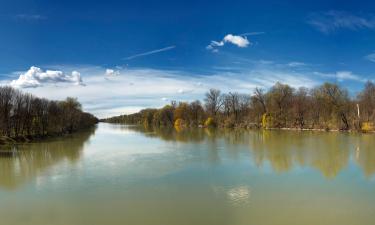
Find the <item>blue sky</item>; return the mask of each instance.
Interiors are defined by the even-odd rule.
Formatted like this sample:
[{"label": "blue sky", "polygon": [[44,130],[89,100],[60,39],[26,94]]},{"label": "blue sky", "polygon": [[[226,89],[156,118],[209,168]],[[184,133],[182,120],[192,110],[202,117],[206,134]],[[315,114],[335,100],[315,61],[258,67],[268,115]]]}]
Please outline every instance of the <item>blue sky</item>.
[{"label": "blue sky", "polygon": [[68,96],[78,97],[85,109],[100,117],[132,112],[145,107],[158,107],[173,99],[184,100],[201,99],[207,89],[213,87],[228,91],[239,91],[251,94],[254,87],[268,88],[277,81],[285,82],[295,87],[302,86],[312,87],[326,81],[336,82],[349,89],[353,96],[361,89],[365,81],[374,79],[375,59],[375,3],[368,1],[220,1],[57,1],[50,0],[9,1],[0,0],[0,84],[14,86],[42,97],[62,99]]}]

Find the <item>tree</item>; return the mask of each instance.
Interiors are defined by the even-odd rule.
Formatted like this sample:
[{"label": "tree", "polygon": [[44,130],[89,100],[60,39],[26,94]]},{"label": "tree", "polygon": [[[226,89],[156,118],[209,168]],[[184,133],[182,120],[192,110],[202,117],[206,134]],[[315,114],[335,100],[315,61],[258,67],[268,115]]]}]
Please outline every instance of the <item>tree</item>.
[{"label": "tree", "polygon": [[365,85],[365,87],[363,91],[359,93],[357,97],[360,108],[360,115],[362,120],[366,122],[371,122],[369,121],[375,122],[375,84],[370,81],[368,81]]},{"label": "tree", "polygon": [[293,112],[296,126],[297,126],[302,129],[305,125],[306,115],[308,112],[308,111],[310,104],[310,99],[308,95],[308,89],[303,87],[300,87],[296,93],[295,93],[292,104]]},{"label": "tree", "polygon": [[11,87],[4,86],[6,87],[0,87],[0,135],[18,138],[21,136],[44,136],[52,134],[59,134],[67,132],[72,132],[78,129],[94,125],[98,120],[91,114],[83,112],[80,103],[75,99],[68,97],[66,101],[52,101],[35,97],[30,94],[24,93]]},{"label": "tree", "polygon": [[221,91],[216,89],[210,89],[209,92],[208,91],[205,95],[204,103],[205,101],[205,107],[207,111],[210,116],[216,116],[216,115],[220,109],[223,104],[223,99],[221,95]]},{"label": "tree", "polygon": [[262,110],[262,114],[263,114],[267,112],[266,101],[266,95],[264,93],[263,89],[256,87],[254,93],[254,95],[252,97],[252,101],[254,105],[254,106],[258,104],[259,104]]},{"label": "tree", "polygon": [[194,126],[198,126],[198,125],[202,124],[202,123],[205,118],[205,113],[200,101],[196,100],[198,101],[194,101],[189,104],[189,108],[188,113],[190,124]]},{"label": "tree", "polygon": [[294,90],[288,85],[277,82],[270,90],[267,95],[270,106],[269,106],[273,111],[275,115],[275,122],[276,127],[283,127],[287,126],[287,120],[289,115],[288,112],[290,109],[291,104]]},{"label": "tree", "polygon": [[348,131],[349,127],[349,123],[348,118],[350,102],[347,90],[342,88],[335,84],[325,83],[316,89],[314,93],[316,98],[321,105],[320,109],[323,113],[321,114],[325,115],[325,119],[329,121],[333,121],[337,118],[340,118],[341,122],[343,123],[343,127],[340,128]]}]

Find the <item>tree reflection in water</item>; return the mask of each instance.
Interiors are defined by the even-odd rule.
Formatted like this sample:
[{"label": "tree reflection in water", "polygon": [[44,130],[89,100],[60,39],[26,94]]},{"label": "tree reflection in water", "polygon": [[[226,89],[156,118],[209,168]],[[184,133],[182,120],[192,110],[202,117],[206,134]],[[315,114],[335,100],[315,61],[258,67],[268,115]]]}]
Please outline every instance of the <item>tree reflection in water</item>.
[{"label": "tree reflection in water", "polygon": [[220,160],[220,154],[217,152],[220,145],[220,141],[224,141],[224,150],[230,154],[237,155],[243,148],[243,146],[250,150],[252,159],[258,167],[262,167],[268,161],[275,172],[287,172],[297,166],[314,168],[321,172],[322,175],[328,179],[334,179],[341,171],[347,167],[352,156],[357,164],[361,167],[366,177],[369,177],[375,174],[375,139],[372,134],[355,134],[335,132],[303,131],[287,131],[265,130],[254,131],[236,130],[194,129],[188,129],[178,130],[171,128],[146,128],[139,126],[126,126],[122,129],[130,129],[134,131],[142,133],[149,137],[157,137],[163,140],[187,143],[200,143],[205,144],[210,152],[210,156],[216,160]]},{"label": "tree reflection in water", "polygon": [[79,132],[72,135],[60,138],[55,138],[40,142],[20,144],[16,146],[8,147],[9,149],[2,149],[3,154],[0,155],[0,188],[4,188],[10,190],[15,189],[31,180],[50,167],[65,161],[74,164],[79,160],[85,144],[94,133],[96,128],[91,129]]}]

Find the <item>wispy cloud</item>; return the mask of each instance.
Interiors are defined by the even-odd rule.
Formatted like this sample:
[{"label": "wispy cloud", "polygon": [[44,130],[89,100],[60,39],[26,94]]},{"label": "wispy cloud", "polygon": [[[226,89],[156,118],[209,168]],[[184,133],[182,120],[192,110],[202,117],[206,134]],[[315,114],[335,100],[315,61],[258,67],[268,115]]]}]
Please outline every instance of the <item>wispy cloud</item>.
[{"label": "wispy cloud", "polygon": [[354,72],[348,71],[338,71],[334,73],[325,73],[317,72],[313,73],[324,78],[328,78],[336,80],[340,82],[349,81],[355,81],[364,83],[368,80],[362,76],[352,73]]},{"label": "wispy cloud", "polygon": [[364,57],[365,59],[371,61],[371,62],[375,62],[375,53],[372,53]]},{"label": "wispy cloud", "polygon": [[352,14],[348,12],[331,10],[326,12],[316,12],[309,15],[307,22],[321,32],[327,34],[334,32],[340,29],[348,29],[352,30],[367,29],[375,29],[375,17],[372,15],[365,15],[361,16]]},{"label": "wispy cloud", "polygon": [[32,21],[43,20],[47,19],[47,17],[39,14],[18,14],[14,16],[15,19],[20,20]]},{"label": "wispy cloud", "polygon": [[[162,70],[146,68],[127,68],[118,70],[122,76],[112,76],[111,79],[104,79],[103,72],[107,69],[96,66],[70,67],[68,66],[59,68],[64,71],[71,70],[81,71],[86,85],[84,88],[76,85],[59,85],[57,88],[55,82],[41,82],[35,86],[39,87],[26,90],[38,96],[59,100],[66,98],[67,96],[78,97],[79,101],[82,102],[84,109],[89,111],[100,117],[110,116],[133,112],[145,107],[161,107],[168,101],[172,100],[181,101],[202,100],[206,91],[210,88],[220,88],[223,92],[236,91],[243,93],[252,93],[255,87],[268,88],[278,81],[290,84],[295,87],[302,86],[312,86],[319,83],[308,74],[286,70],[277,68],[270,64],[264,64],[260,62],[252,68],[247,68],[232,72],[225,70],[213,70],[207,74],[191,73],[186,71],[172,70]],[[0,83],[5,84],[9,84],[13,81],[5,80]],[[39,75],[34,79],[39,79]]]},{"label": "wispy cloud", "polygon": [[131,60],[136,58],[150,55],[155,54],[162,52],[168,51],[173,49],[177,47],[173,45],[174,46],[170,46],[163,48],[150,51],[137,54],[124,58],[126,60]]},{"label": "wispy cloud", "polygon": [[287,65],[290,67],[301,67],[306,66],[306,63],[294,61],[293,62],[289,62]]},{"label": "wispy cloud", "polygon": [[[179,70],[164,70],[148,68],[118,68],[112,70],[119,72],[122,76],[112,76],[107,80],[103,74],[107,69],[99,66],[60,66],[58,71],[80,71],[86,84],[84,88],[72,82],[65,82],[66,78],[70,81],[71,75],[62,76],[60,72],[58,77],[64,77],[62,82],[58,81],[62,78],[53,78],[50,83],[44,78],[37,87],[26,90],[38,96],[59,100],[64,99],[68,96],[77,97],[82,104],[84,109],[100,117],[104,117],[134,112],[146,107],[161,107],[171,100],[182,101],[203,100],[204,94],[209,88],[217,88],[225,92],[233,91],[251,94],[256,86],[266,89],[272,86],[278,81],[288,84],[295,88],[303,86],[311,88],[325,81],[336,82],[356,82],[360,84],[365,81],[364,77],[349,71],[341,71],[329,73],[313,72],[309,67],[299,70],[284,63],[262,60],[249,60],[240,64],[223,66],[219,66],[203,74]],[[54,77],[42,70],[38,75],[33,75],[31,80],[43,77]],[[0,84],[12,84],[12,79],[0,80]],[[75,77],[75,81],[80,80]]]},{"label": "wispy cloud", "polygon": [[218,47],[222,47],[223,46],[227,43],[230,43],[237,46],[237,47],[244,48],[245,48],[252,44],[247,38],[247,36],[256,35],[261,33],[259,32],[255,32],[253,33],[245,33],[241,35],[238,35],[228,34],[220,41],[211,41],[211,42],[207,47],[206,45],[206,49],[211,51],[214,52],[218,52]]}]

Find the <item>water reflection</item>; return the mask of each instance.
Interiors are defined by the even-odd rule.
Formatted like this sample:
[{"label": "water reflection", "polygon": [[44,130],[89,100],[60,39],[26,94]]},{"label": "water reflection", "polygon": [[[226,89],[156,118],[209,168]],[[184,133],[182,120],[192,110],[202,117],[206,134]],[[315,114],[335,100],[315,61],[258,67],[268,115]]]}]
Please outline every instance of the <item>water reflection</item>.
[{"label": "water reflection", "polygon": [[123,127],[124,130],[130,130],[142,133],[148,137],[157,137],[167,141],[172,141],[186,143],[200,143],[204,144],[209,154],[210,159],[216,161],[220,161],[219,149],[223,140],[224,144],[224,150],[235,156],[239,154],[246,147],[251,153],[251,158],[258,167],[262,167],[269,163],[274,171],[280,173],[289,171],[296,167],[305,167],[317,169],[322,175],[328,179],[334,179],[341,171],[347,167],[352,157],[357,164],[361,167],[366,177],[374,176],[375,170],[375,139],[372,134],[354,134],[334,132],[326,132],[270,131],[264,130],[258,131],[199,129],[186,129],[181,131],[177,131],[173,129],[155,129],[132,126],[130,127]]},{"label": "water reflection", "polygon": [[38,175],[52,166],[62,162],[74,163],[79,160],[85,143],[88,141],[89,137],[95,133],[95,128],[89,130],[83,131],[67,137],[48,140],[48,141],[32,143],[22,144],[10,147],[1,150],[2,154],[0,156],[0,188],[10,189],[9,190],[17,188],[38,176]]}]

